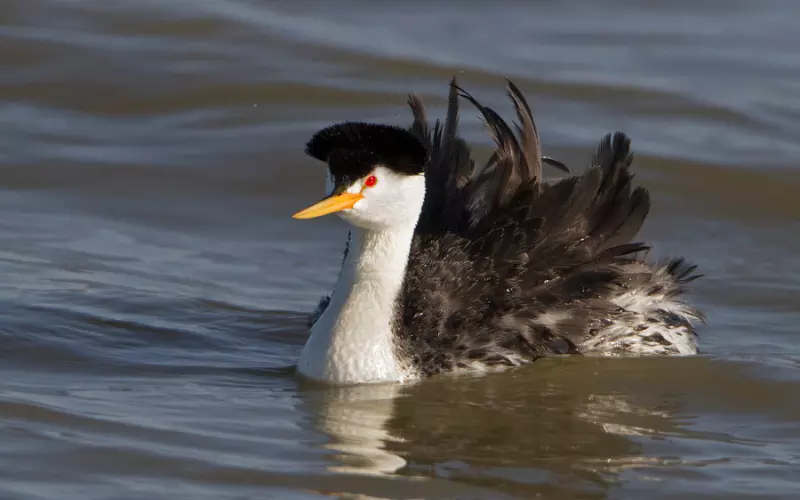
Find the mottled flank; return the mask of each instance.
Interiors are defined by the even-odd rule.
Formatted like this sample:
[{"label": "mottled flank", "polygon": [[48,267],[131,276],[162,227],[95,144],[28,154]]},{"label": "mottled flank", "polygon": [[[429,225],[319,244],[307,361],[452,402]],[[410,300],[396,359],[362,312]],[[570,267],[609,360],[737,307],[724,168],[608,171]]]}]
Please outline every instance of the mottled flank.
[{"label": "mottled flank", "polygon": [[[560,354],[623,355],[669,354],[684,355],[698,352],[693,321],[702,320],[700,313],[680,300],[686,284],[699,276],[681,258],[657,265],[645,261],[647,245],[633,241],[649,211],[650,199],[646,188],[632,186],[630,139],[622,132],[603,137],[586,172],[551,183],[542,181],[543,152],[530,108],[519,90],[509,81],[508,92],[517,112],[518,124],[511,125],[460,88],[452,82],[446,120],[430,129],[422,101],[414,95],[408,99],[415,119],[409,131],[420,140],[430,156],[425,169],[427,195],[415,234],[402,294],[398,299],[395,326],[398,352],[423,375],[458,369],[486,369],[523,364],[543,356]],[[497,147],[485,166],[477,170],[466,142],[457,134],[459,96],[478,108]],[[543,162],[564,168],[560,162],[547,158]]]}]

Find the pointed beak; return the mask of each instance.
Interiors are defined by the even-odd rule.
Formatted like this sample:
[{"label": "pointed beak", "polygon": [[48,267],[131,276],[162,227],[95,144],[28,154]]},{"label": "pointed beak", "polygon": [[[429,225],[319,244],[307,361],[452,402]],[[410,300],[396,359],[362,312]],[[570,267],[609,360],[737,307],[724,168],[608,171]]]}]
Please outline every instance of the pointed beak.
[{"label": "pointed beak", "polygon": [[292,217],[296,219],[307,219],[314,218],[343,210],[353,208],[358,201],[364,198],[364,194],[358,193],[341,192],[343,193],[334,193],[315,204],[294,214]]}]

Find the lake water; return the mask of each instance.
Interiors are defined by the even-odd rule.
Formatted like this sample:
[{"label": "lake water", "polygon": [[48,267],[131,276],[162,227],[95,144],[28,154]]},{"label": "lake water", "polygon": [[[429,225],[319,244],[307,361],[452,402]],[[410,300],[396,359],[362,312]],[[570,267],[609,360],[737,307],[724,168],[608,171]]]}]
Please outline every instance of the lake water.
[{"label": "lake water", "polygon": [[[187,0],[4,0],[0,13],[0,499],[456,498],[463,499],[540,498],[794,498],[800,490],[800,58],[800,3],[793,1],[660,1],[412,2]],[[484,378],[435,378],[411,387],[328,389],[301,383],[291,372],[306,337],[306,316],[332,287],[340,266],[346,228],[335,216],[304,223],[289,216],[323,195],[323,167],[301,153],[310,134],[329,123],[351,119],[408,124],[407,92],[421,93],[433,116],[442,116],[449,78],[455,74],[472,94],[510,116],[503,77],[513,78],[535,108],[546,152],[581,170],[603,133],[625,130],[635,141],[637,181],[651,188],[654,206],[643,235],[659,256],[686,255],[706,276],[693,287],[692,300],[708,314],[700,357],[678,359],[554,359]],[[474,111],[464,107],[463,131],[484,158],[491,143]]]}]

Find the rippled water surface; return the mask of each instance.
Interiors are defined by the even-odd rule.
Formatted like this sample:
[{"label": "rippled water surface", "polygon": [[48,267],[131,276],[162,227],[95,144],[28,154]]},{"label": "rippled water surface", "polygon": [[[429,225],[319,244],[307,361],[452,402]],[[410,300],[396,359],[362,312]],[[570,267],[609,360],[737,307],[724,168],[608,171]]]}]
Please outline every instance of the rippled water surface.
[{"label": "rippled water surface", "polygon": [[[112,1],[5,0],[0,9],[0,499],[305,498],[795,498],[800,472],[800,170],[800,30],[800,2],[786,1],[671,1],[405,2],[206,0]],[[289,216],[323,194],[323,170],[301,152],[308,135],[334,121],[352,119],[407,124],[406,93],[421,93],[434,116],[440,116],[452,74],[478,98],[508,114],[503,77],[512,77],[533,102],[547,153],[583,166],[602,134],[623,129],[635,139],[637,179],[653,192],[654,206],[644,234],[660,255],[687,255],[707,276],[696,283],[692,298],[710,317],[702,333],[704,355],[685,359],[555,359],[484,378],[436,378],[412,387],[327,389],[302,383],[291,372],[306,337],[305,316],[332,286],[340,263],[345,227],[334,218],[299,223]],[[473,112],[463,113],[464,133],[484,155],[491,143]]]}]

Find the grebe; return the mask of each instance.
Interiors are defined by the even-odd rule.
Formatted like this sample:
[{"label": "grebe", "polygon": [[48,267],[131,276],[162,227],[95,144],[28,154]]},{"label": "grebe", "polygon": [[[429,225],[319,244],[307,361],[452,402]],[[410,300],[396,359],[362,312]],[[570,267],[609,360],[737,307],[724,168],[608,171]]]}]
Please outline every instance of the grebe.
[{"label": "grebe", "polygon": [[[543,156],[531,110],[519,89],[509,80],[507,88],[519,121],[514,130],[492,109],[481,105],[452,80],[446,119],[430,130],[421,98],[408,97],[414,120],[410,128],[355,122],[335,124],[316,133],[307,144],[306,154],[328,164],[327,198],[293,215],[302,220],[335,212],[352,225],[339,278],[330,297],[323,298],[309,322],[310,336],[299,359],[298,372],[307,378],[338,385],[383,382],[403,382],[447,371],[474,370],[483,371],[521,365],[549,355],[690,355],[698,352],[694,322],[704,320],[701,313],[680,299],[686,284],[699,276],[680,257],[657,265],[646,262],[647,245],[632,241],[649,212],[649,191],[632,185],[630,139],[621,132],[603,137],[585,173],[549,183],[542,180],[543,162],[565,168],[560,162]],[[487,164],[477,171],[467,143],[458,134],[459,97],[466,99],[479,110],[496,147]]]}]

